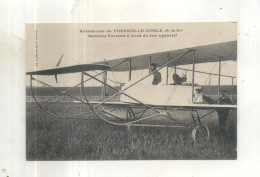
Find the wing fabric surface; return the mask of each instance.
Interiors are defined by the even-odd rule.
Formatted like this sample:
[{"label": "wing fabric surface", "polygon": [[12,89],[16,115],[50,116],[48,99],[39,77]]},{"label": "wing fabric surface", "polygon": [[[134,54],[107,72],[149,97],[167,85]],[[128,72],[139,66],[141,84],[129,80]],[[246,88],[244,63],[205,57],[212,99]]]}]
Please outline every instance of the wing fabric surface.
[{"label": "wing fabric surface", "polygon": [[[107,60],[106,61],[98,62],[90,64],[77,65],[66,67],[62,67],[44,70],[35,71],[25,73],[28,75],[52,75],[72,73],[95,70],[103,70],[110,69],[110,67],[114,66],[123,61],[131,59],[131,65],[132,70],[136,70],[147,69],[151,58],[151,62],[156,63],[158,67],[159,67],[167,63],[168,61],[173,59],[181,55],[190,50],[195,50],[195,63],[218,62],[221,57],[221,61],[231,60],[236,61],[237,59],[237,41],[230,41],[232,42],[227,42],[208,45],[201,46],[169,51],[162,52],[142,55],[123,58]],[[190,52],[168,65],[169,66],[181,65],[185,65],[192,64],[193,60],[193,52]],[[126,62],[126,64],[119,65],[112,70],[114,71],[128,71],[130,66],[130,62]]]},{"label": "wing fabric surface", "polygon": [[37,71],[29,72],[25,73],[28,75],[53,75],[62,74],[73,73],[86,71],[99,70],[105,70],[110,69],[110,66],[106,65],[98,64],[83,64],[81,65],[77,65],[65,67],[54,68],[52,69],[41,70]]},{"label": "wing fabric surface", "polygon": [[[135,70],[147,69],[148,68],[150,57],[152,62],[157,64],[159,67],[165,64],[170,60],[175,58],[180,55],[190,50],[195,50],[195,54],[196,58],[194,62],[199,63],[214,62],[218,62],[221,57],[221,61],[231,60],[236,61],[237,59],[237,41],[230,41],[232,42],[227,42],[208,45],[193,47],[184,49],[161,52],[143,55],[129,57],[109,60],[93,63],[96,64],[104,64],[108,63],[111,67],[122,61],[129,59],[131,59],[132,69]],[[193,56],[193,52],[188,53],[190,54],[186,54],[186,55],[171,63],[169,66],[182,65],[192,64]],[[125,66],[125,64],[117,66],[113,71],[129,71],[129,61]]]}]

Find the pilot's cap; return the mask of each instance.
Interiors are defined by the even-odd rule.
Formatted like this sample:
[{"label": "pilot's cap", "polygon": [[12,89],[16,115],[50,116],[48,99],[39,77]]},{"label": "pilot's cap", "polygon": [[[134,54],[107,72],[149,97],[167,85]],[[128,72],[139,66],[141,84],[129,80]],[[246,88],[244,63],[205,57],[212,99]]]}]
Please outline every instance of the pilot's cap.
[{"label": "pilot's cap", "polygon": [[155,63],[151,63],[150,66],[156,68],[157,66]]},{"label": "pilot's cap", "polygon": [[157,65],[155,63],[151,63],[150,66],[149,70],[150,69],[152,71],[156,70]]},{"label": "pilot's cap", "polygon": [[228,90],[224,89],[220,91],[222,92],[220,93],[228,93]]}]

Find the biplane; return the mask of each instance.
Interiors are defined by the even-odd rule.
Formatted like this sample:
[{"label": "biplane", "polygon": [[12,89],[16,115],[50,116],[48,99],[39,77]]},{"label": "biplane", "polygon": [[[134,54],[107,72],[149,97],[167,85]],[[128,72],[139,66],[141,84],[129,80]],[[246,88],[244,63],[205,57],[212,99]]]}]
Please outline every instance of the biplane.
[{"label": "biplane", "polygon": [[[191,136],[195,143],[199,139],[208,140],[210,136],[208,126],[202,123],[202,119],[214,112],[218,113],[220,123],[227,119],[229,111],[237,109],[237,105],[231,102],[221,100],[220,79],[225,75],[221,75],[221,62],[229,60],[236,61],[237,57],[237,41],[228,41],[230,42],[219,43],[182,49],[142,55],[97,62],[89,64],[80,64],[67,67],[63,67],[27,72],[30,77],[32,95],[39,108],[49,115],[59,118],[66,118],[52,113],[42,107],[42,103],[37,100],[37,95],[34,94],[33,82],[38,82],[54,89],[60,93],[42,102],[45,103],[62,95],[66,95],[72,97],[77,102],[88,106],[90,108],[85,112],[68,116],[67,118],[73,118],[91,113],[93,113],[99,118],[111,124],[121,126],[126,126],[129,131],[131,127],[139,126],[140,127],[159,127],[182,128],[187,128],[191,129]],[[200,86],[194,82],[196,72],[211,74],[206,72],[194,70],[197,63],[214,62],[219,63],[219,67],[218,80],[218,99],[214,99],[208,96],[202,94]],[[36,78],[35,75],[53,76],[57,79],[57,75],[70,73],[81,73],[81,82],[65,90],[61,90],[51,85]],[[99,101],[90,100],[86,91],[86,85],[90,80],[94,80],[103,85],[102,93],[103,99]],[[127,72],[129,82],[122,84],[118,87],[108,83],[108,72]],[[176,78],[176,71],[179,65],[191,65],[193,68],[187,71],[191,72],[192,80],[190,83],[185,83],[186,79],[181,77]],[[150,83],[142,85],[142,81],[156,75],[161,69],[166,69],[166,83],[159,82],[155,84]],[[131,73],[135,70],[148,70],[149,71],[147,75],[133,82]],[[174,111],[189,111],[189,121],[187,122],[172,115]],[[70,94],[68,91],[79,86],[83,92],[83,98],[78,98]],[[168,68],[174,68],[174,73],[173,77],[174,83],[169,83],[169,73]],[[108,87],[115,92],[109,95],[106,92]],[[199,110],[209,110],[202,115],[199,114]],[[117,102],[112,100],[116,97],[120,98]],[[226,76],[224,77],[231,77],[233,82],[234,76]],[[90,72],[96,71],[95,75]]]}]

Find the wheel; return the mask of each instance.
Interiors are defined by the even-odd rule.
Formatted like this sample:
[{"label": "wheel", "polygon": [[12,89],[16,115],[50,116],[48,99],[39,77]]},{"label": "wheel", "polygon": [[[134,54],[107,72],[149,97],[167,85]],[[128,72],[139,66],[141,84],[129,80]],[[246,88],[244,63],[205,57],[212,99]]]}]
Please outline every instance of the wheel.
[{"label": "wheel", "polygon": [[205,125],[200,125],[196,126],[192,131],[192,135],[191,133],[192,140],[196,143],[202,143],[208,141],[210,136],[209,130],[207,126]]}]

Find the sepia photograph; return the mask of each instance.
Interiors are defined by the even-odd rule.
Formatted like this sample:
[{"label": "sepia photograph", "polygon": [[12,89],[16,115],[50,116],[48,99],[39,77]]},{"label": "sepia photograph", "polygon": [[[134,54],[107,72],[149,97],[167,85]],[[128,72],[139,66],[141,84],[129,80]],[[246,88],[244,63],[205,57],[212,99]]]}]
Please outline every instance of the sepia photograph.
[{"label": "sepia photograph", "polygon": [[131,176],[151,177],[155,176],[198,177],[211,176],[215,177],[250,176],[259,176],[260,151],[259,106],[260,100],[259,83],[257,77],[260,73],[259,67],[260,33],[259,27],[260,1],[220,1],[186,0],[182,1],[158,0],[147,1],[127,0],[114,0],[110,1],[94,0],[44,1],[38,0],[11,0],[1,2],[0,45],[1,109],[0,158],[0,177],[48,177],[69,176],[118,177]]},{"label": "sepia photograph", "polygon": [[26,30],[26,152],[26,161],[117,160],[237,160],[237,23],[231,22],[195,22],[193,23],[26,23]]}]

